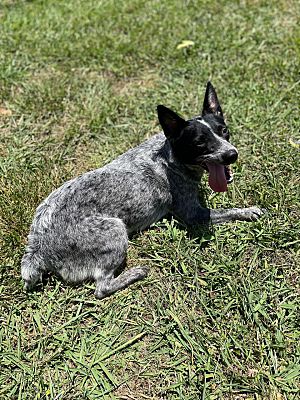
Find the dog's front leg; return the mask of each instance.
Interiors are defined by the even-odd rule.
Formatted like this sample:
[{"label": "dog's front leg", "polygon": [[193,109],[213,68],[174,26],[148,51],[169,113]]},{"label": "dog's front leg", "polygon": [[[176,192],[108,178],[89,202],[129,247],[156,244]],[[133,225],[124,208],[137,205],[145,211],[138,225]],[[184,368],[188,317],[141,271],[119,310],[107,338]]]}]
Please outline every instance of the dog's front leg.
[{"label": "dog's front leg", "polygon": [[213,224],[224,223],[230,221],[255,221],[263,215],[263,211],[257,207],[250,207],[248,208],[236,208],[228,209],[214,210],[210,210],[210,218]]},{"label": "dog's front leg", "polygon": [[194,226],[198,225],[211,223],[215,224],[219,224],[227,222],[239,220],[240,221],[255,221],[263,215],[263,211],[256,207],[243,208],[221,209],[217,210],[213,209],[204,208],[198,203],[189,204],[185,203],[185,207],[181,207],[174,210],[174,215],[180,219],[188,226]]}]

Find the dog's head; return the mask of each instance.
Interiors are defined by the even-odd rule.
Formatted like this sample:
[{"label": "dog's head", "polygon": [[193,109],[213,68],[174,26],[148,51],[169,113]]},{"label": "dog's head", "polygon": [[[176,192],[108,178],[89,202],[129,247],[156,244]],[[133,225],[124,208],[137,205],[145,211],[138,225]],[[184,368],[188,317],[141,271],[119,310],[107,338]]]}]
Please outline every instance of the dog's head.
[{"label": "dog's head", "polygon": [[175,156],[179,161],[189,167],[201,167],[209,172],[209,184],[212,189],[217,192],[223,192],[227,190],[227,183],[232,182],[232,175],[229,166],[237,160],[238,154],[237,150],[233,145],[229,143],[229,131],[225,123],[222,110],[219,103],[216,92],[212,84],[208,81],[204,100],[202,114],[189,120],[185,120],[171,110],[164,106],[160,105],[157,108],[159,121],[167,138],[170,142]]}]

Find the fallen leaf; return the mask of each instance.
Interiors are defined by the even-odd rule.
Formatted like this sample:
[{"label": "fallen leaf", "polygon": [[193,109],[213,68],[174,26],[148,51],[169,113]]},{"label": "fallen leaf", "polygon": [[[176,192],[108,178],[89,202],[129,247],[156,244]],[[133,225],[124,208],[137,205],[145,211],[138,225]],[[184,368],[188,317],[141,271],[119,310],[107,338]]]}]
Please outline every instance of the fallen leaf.
[{"label": "fallen leaf", "polygon": [[195,44],[194,41],[189,40],[185,40],[177,46],[177,49],[180,49],[192,46]]},{"label": "fallen leaf", "polygon": [[296,140],[298,139],[294,139],[290,138],[289,141],[289,142],[292,146],[296,148],[300,148],[300,139]]},{"label": "fallen leaf", "polygon": [[4,116],[8,116],[12,115],[12,111],[11,110],[0,107],[0,115]]}]

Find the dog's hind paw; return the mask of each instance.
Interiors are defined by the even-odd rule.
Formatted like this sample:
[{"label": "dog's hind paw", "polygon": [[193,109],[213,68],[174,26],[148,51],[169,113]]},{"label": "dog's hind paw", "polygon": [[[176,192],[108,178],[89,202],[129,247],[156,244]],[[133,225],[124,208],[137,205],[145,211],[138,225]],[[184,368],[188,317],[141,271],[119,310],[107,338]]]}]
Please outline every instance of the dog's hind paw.
[{"label": "dog's hind paw", "polygon": [[95,296],[99,299],[106,297],[114,293],[119,290],[123,289],[136,282],[146,278],[149,272],[149,268],[144,266],[140,267],[137,267],[126,270],[122,273],[116,277],[108,280],[99,280],[96,285]]},{"label": "dog's hind paw", "polygon": [[140,279],[142,279],[146,278],[149,272],[149,267],[145,266],[140,266],[142,267],[137,267],[134,269],[137,277],[138,277],[138,281]]}]

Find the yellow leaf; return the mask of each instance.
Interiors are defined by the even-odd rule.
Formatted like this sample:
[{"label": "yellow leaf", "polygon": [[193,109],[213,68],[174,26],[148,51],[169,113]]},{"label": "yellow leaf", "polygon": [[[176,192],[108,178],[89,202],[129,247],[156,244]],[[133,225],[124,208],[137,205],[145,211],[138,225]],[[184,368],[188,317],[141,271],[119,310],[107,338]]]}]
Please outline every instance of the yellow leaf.
[{"label": "yellow leaf", "polygon": [[290,138],[289,141],[289,142],[292,146],[296,148],[300,148],[300,140],[298,140]]},{"label": "yellow leaf", "polygon": [[189,40],[185,40],[183,41],[178,46],[177,44],[177,49],[180,49],[192,46],[195,44],[194,41]]},{"label": "yellow leaf", "polygon": [[12,115],[12,111],[11,110],[0,107],[0,115],[7,116],[8,116]]}]

